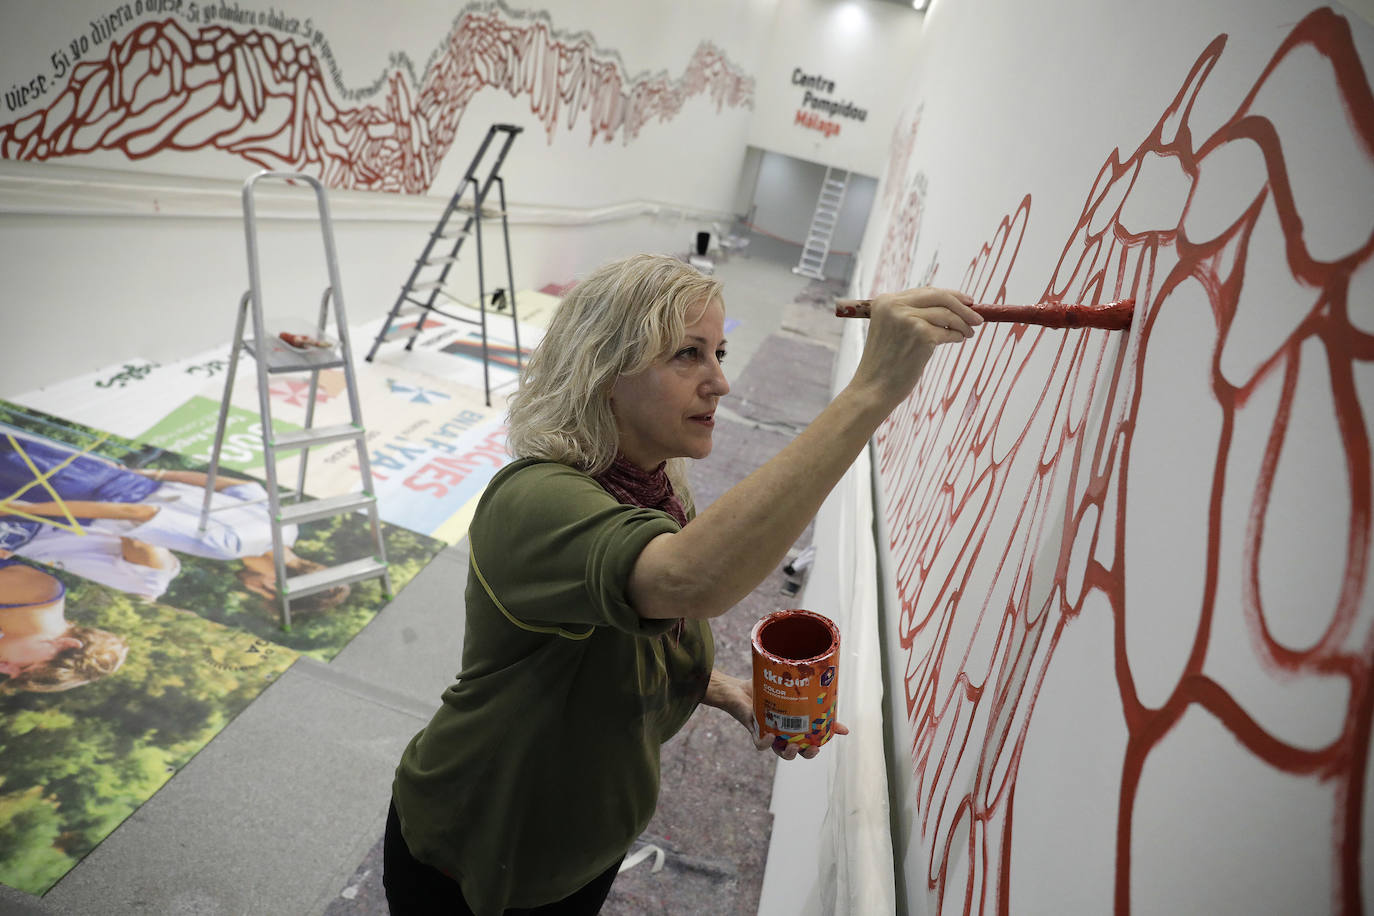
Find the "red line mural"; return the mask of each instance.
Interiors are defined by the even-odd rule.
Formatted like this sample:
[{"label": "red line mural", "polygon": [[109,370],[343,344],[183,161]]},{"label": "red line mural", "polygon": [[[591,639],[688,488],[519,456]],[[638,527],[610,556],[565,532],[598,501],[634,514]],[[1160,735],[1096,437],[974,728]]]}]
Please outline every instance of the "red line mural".
[{"label": "red line mural", "polygon": [[[921,222],[927,190],[927,177],[919,171],[907,182],[906,175],[919,131],[921,112],[919,108],[910,121],[899,125],[893,134],[888,165],[888,179],[883,189],[882,204],[888,207],[890,215],[878,258],[873,287],[881,290],[900,289],[913,285],[912,259],[919,244]],[[935,258],[917,285],[930,285],[938,268],[938,258]]]},{"label": "red line mural", "polygon": [[[1280,780],[1304,782],[1330,806],[1329,888],[1332,911],[1361,912],[1361,869],[1374,695],[1374,610],[1370,602],[1371,462],[1368,395],[1374,376],[1374,325],[1369,298],[1374,216],[1358,197],[1374,178],[1374,99],[1345,19],[1323,8],[1296,24],[1232,115],[1211,132],[1193,121],[1195,101],[1223,54],[1225,34],[1209,44],[1148,137],[1123,160],[1117,151],[1104,163],[1041,298],[1049,302],[1137,299],[1135,327],[1127,333],[985,327],[970,346],[939,351],[917,390],[878,435],[878,459],[887,499],[884,509],[900,605],[898,665],[904,657],[905,707],[913,733],[914,844],[925,854],[927,888],[944,912],[1016,912],[1011,876],[1014,799],[1034,709],[1065,634],[1087,615],[1111,615],[1113,675],[1125,738],[1115,819],[1114,909],[1132,909],[1133,848],[1139,858],[1142,777],[1187,716],[1204,715],[1248,758]],[[1302,79],[1302,97],[1344,115],[1322,142],[1345,143],[1364,174],[1342,174],[1352,209],[1314,193],[1301,137],[1286,132],[1283,89]],[[1030,217],[1028,195],[971,262],[961,285],[980,302],[1001,302]],[[1287,558],[1266,551],[1267,539],[1294,538],[1294,525],[1334,530],[1335,556]],[[1185,452],[1170,468],[1196,467],[1195,501],[1173,502],[1153,464]],[[1302,723],[1253,691],[1256,682],[1291,691],[1335,686],[1298,704]],[[1162,407],[1192,397],[1189,443],[1169,443]],[[913,241],[910,204],[899,195],[889,220],[889,240]],[[909,279],[911,253],[883,248],[900,277],[883,275],[882,290]],[[1336,443],[1321,467],[1304,467],[1307,440]],[[1249,182],[1253,191],[1239,208],[1234,193],[1213,194]],[[1302,584],[1300,604],[1284,591],[1290,579]],[[1184,540],[1192,551],[1141,537]],[[1308,474],[1321,474],[1316,486],[1291,485]],[[1293,508],[1293,492],[1321,503]],[[1176,507],[1171,519],[1150,502]]]},{"label": "red line mural", "polygon": [[700,44],[678,79],[663,74],[629,77],[617,57],[597,48],[588,34],[563,34],[542,17],[517,17],[499,5],[472,8],[460,17],[415,91],[400,70],[388,75],[381,100],[348,108],[331,98],[319,56],[311,41],[256,29],[238,30],[220,25],[186,26],[175,19],[147,22],[108,44],[105,59],[74,64],[65,87],[48,106],[0,127],[0,158],[39,161],[115,149],[136,160],[171,151],[221,149],[263,167],[313,173],[332,188],[422,193],[429,188],[474,94],[489,87],[526,100],[552,140],[560,122],[571,128],[584,118],[591,141],[634,140],[648,121],[673,119],[689,98],[706,94],[718,108],[752,105],[753,81],[708,41]]}]

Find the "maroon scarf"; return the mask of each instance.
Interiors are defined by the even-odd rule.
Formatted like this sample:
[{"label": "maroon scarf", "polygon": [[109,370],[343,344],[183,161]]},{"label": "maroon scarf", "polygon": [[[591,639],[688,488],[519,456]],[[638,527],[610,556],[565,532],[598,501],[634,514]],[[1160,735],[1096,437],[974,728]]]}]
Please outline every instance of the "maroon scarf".
[{"label": "maroon scarf", "polygon": [[665,470],[666,463],[659,465],[653,472],[645,471],[619,454],[607,470],[593,478],[620,503],[663,511],[675,519],[681,527],[688,523],[681,501],[674,492]]},{"label": "maroon scarf", "polygon": [[[686,526],[687,520],[681,501],[674,492],[665,470],[666,463],[660,465],[652,472],[646,471],[635,465],[618,453],[609,469],[593,478],[611,495],[622,504],[660,510],[668,514],[682,526]],[[669,633],[674,644],[680,643],[685,629],[685,619],[679,617]]]}]

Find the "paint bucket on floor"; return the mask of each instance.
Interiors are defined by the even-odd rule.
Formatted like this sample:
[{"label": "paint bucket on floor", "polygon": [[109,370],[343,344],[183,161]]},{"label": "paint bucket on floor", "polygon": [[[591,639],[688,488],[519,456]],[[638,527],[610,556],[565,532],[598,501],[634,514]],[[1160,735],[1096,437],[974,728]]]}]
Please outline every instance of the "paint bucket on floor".
[{"label": "paint bucket on floor", "polygon": [[840,635],[835,623],[820,614],[800,609],[778,610],[762,618],[752,630],[754,713],[760,737],[772,735],[800,749],[824,745],[832,736],[835,719],[837,688],[837,670]]}]

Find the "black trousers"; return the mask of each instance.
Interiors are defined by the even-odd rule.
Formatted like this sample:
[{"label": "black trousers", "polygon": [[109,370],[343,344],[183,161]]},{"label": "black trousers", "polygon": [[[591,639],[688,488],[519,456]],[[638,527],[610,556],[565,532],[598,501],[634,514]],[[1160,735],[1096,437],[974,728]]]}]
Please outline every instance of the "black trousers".
[{"label": "black trousers", "polygon": [[[398,815],[394,803],[389,808],[384,841],[384,872],[383,879],[388,905],[393,916],[475,916],[463,897],[461,888],[457,882],[440,871],[414,858],[402,837]],[[592,916],[600,912],[619,869],[619,861],[602,874],[568,897],[556,902],[529,909],[506,909],[505,916]]]}]

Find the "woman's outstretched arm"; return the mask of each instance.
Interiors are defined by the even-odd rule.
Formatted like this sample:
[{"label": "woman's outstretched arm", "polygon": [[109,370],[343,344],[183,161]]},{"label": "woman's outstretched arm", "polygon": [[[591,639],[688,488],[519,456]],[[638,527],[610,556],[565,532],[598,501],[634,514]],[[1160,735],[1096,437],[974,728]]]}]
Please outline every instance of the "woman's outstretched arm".
[{"label": "woman's outstretched arm", "polygon": [[965,341],[982,321],[970,307],[971,299],[962,293],[936,289],[917,289],[875,298],[868,335],[854,378],[807,428],[773,458],[719,498],[679,532],[657,536],[642,551],[631,574],[628,593],[639,615],[647,618],[718,617],[751,592],[777,566],[886,416],[910,394],[936,345]]}]

